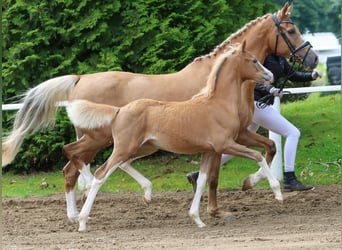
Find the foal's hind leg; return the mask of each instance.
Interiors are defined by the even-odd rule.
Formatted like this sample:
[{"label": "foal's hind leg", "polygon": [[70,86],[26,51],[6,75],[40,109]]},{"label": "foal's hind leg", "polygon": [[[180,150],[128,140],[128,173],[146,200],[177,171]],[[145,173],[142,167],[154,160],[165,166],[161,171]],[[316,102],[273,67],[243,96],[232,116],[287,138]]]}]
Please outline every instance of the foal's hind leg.
[{"label": "foal's hind leg", "polygon": [[79,220],[79,227],[78,231],[82,232],[86,230],[86,223],[96,196],[100,188],[105,182],[108,178],[120,165],[125,163],[131,156],[137,146],[133,147],[127,147],[128,149],[121,147],[120,148],[116,147],[107,161],[100,167],[96,171],[86,200],[79,215],[78,222]]},{"label": "foal's hind leg", "polygon": [[[276,147],[274,142],[266,137],[263,136],[259,134],[247,130],[243,133],[240,133],[239,137],[237,141],[241,144],[247,146],[261,147],[265,149],[266,153],[266,160],[268,167],[272,163],[274,156],[276,152]],[[244,180],[242,190],[247,190],[252,188],[259,182],[265,178],[266,178],[264,171],[262,168],[258,168],[260,169],[255,173],[250,175]]]},{"label": "foal's hind leg", "polygon": [[[129,164],[133,161],[128,162],[128,161],[119,166],[121,169],[127,173],[133,178],[140,184],[144,191],[144,197],[143,201],[146,206],[150,206],[149,205],[151,201],[152,191],[152,183],[145,177],[139,172]],[[146,142],[146,143],[142,145],[136,153],[131,156],[132,159],[136,159],[141,158],[145,156],[150,155],[154,153],[159,149],[154,146],[154,145],[148,142]]]},{"label": "foal's hind leg", "polygon": [[[156,147],[150,147],[152,146],[147,144],[146,147],[142,146],[138,151],[139,146],[142,142],[137,139],[125,145],[125,147],[120,145],[114,146],[114,150],[108,160],[100,167],[96,171],[88,194],[87,198],[79,215],[79,231],[86,231],[86,223],[92,206],[98,191],[100,188],[108,178],[116,169],[122,165],[130,166],[127,161],[131,158],[138,158],[143,156],[148,155],[156,151]],[[133,134],[127,138],[136,138]],[[123,136],[125,140],[125,132]],[[117,139],[121,136],[117,135]],[[121,138],[117,140],[120,141]],[[140,173],[136,171],[136,173]]]},{"label": "foal's hind leg", "polygon": [[152,185],[151,181],[150,181],[134,168],[127,162],[126,162],[122,164],[121,163],[120,168],[132,177],[140,184],[144,191],[144,196],[143,200],[145,205],[148,206],[150,205],[152,194]]},{"label": "foal's hind leg", "polygon": [[78,232],[82,232],[86,230],[86,223],[88,219],[92,206],[95,200],[97,194],[100,188],[105,182],[107,180],[111,173],[115,171],[123,162],[122,160],[117,159],[112,155],[101,167],[96,170],[95,175],[93,180],[86,200],[79,215],[78,221],[79,223],[79,227]]}]

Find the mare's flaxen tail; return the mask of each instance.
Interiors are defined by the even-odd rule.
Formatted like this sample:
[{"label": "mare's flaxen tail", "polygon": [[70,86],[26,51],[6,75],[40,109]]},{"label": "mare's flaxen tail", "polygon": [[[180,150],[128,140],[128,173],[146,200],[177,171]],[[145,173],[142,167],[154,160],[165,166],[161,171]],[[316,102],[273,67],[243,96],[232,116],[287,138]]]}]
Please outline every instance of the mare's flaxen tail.
[{"label": "mare's flaxen tail", "polygon": [[12,131],[5,139],[2,144],[2,166],[9,164],[15,157],[27,133],[37,131],[52,124],[53,124],[57,108],[55,103],[59,101],[67,100],[71,91],[79,80],[81,76],[73,75],[67,75],[65,76],[57,77],[46,81],[31,89],[24,93],[22,99],[23,105],[16,114]]},{"label": "mare's flaxen tail", "polygon": [[74,125],[74,126],[85,129],[92,129],[106,126],[110,124],[114,120],[118,113],[121,108],[104,104],[99,104],[84,100],[75,100],[70,102],[67,107],[67,111],[69,118]]}]

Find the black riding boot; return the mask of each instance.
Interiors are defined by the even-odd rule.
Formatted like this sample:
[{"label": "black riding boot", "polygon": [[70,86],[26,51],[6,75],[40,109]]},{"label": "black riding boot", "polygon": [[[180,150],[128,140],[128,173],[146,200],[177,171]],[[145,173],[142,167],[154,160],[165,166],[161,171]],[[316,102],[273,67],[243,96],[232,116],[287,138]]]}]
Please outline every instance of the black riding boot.
[{"label": "black riding boot", "polygon": [[193,187],[193,191],[196,192],[197,185],[197,181],[199,174],[199,172],[193,172],[186,175],[186,176],[188,180]]},{"label": "black riding boot", "polygon": [[297,180],[294,172],[284,172],[284,179],[283,186],[285,190],[290,191],[302,191],[309,190],[313,189],[313,187],[302,184],[301,182]]}]

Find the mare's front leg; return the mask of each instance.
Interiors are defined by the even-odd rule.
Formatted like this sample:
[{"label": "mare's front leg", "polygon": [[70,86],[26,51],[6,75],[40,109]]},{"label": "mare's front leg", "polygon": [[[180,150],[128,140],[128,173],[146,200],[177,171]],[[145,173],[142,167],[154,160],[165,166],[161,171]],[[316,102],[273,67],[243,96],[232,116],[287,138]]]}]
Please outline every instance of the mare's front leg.
[{"label": "mare's front leg", "polygon": [[[274,142],[268,138],[256,133],[252,132],[248,130],[244,130],[246,131],[240,133],[237,142],[243,145],[250,147],[250,146],[263,148],[266,152],[266,162],[268,166],[270,166],[273,160],[274,156],[276,152],[276,147]],[[246,190],[251,189],[258,183],[262,180],[266,178],[263,168],[259,168],[257,172],[250,175],[245,179],[243,183],[242,190]]]},{"label": "mare's front leg", "polygon": [[206,161],[210,168],[208,175],[208,180],[207,180],[209,188],[208,195],[208,204],[207,211],[211,216],[221,218],[225,218],[229,220],[233,219],[233,215],[218,208],[217,203],[217,191],[219,174],[220,168],[221,158],[221,154],[213,153],[212,155],[206,154],[208,155],[202,155],[202,162]]}]

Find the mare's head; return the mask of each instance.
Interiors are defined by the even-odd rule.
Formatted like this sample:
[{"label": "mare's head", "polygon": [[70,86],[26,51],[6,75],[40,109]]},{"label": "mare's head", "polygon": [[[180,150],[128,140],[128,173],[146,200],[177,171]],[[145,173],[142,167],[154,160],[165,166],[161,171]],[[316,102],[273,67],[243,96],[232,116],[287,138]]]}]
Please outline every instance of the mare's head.
[{"label": "mare's head", "polygon": [[304,41],[300,32],[296,25],[291,21],[290,16],[293,6],[286,3],[282,9],[272,15],[272,20],[274,24],[274,28],[268,33],[269,35],[268,42],[269,40],[269,46],[274,49],[273,53],[278,54],[290,59],[298,62],[303,63],[304,68],[308,69],[312,69],[316,67],[318,63],[318,57],[316,53],[312,49],[311,51],[312,46],[308,41]]}]

